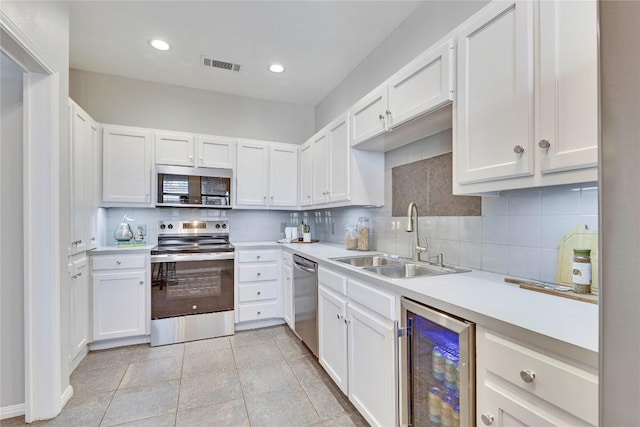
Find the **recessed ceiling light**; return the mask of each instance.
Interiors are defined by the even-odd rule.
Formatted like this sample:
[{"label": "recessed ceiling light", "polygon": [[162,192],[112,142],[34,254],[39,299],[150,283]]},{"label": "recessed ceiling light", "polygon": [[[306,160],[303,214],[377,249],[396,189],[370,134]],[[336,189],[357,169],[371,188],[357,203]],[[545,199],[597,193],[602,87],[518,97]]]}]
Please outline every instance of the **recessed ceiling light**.
[{"label": "recessed ceiling light", "polygon": [[171,49],[170,45],[166,42],[162,40],[158,39],[151,39],[153,40],[149,40],[149,44],[154,48],[158,50],[165,51],[167,51]]},{"label": "recessed ceiling light", "polygon": [[272,64],[269,66],[269,70],[274,73],[281,73],[284,71],[284,67],[280,64]]}]

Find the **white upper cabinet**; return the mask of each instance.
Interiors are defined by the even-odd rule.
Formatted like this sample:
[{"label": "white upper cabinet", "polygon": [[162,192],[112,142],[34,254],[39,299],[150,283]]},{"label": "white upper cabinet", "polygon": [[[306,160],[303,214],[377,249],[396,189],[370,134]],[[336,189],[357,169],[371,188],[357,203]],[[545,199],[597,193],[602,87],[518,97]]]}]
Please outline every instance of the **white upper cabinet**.
[{"label": "white upper cabinet", "polygon": [[97,173],[98,169],[98,159],[97,155],[98,147],[98,125],[88,114],[73,101],[69,100],[71,124],[70,167],[70,234],[69,255],[76,254],[95,247],[97,242],[97,218],[98,178]]},{"label": "white upper cabinet", "polygon": [[464,27],[460,29],[458,43],[457,151],[459,184],[534,174],[533,144],[534,140],[533,116],[534,107],[531,95],[533,91],[533,6],[531,2],[494,2],[470,19]]},{"label": "white upper cabinet", "polygon": [[598,119],[597,2],[593,1],[541,1],[539,5],[540,62],[537,82],[539,90],[539,128],[536,149],[540,155],[540,170],[542,174],[572,169],[597,166],[598,156]]},{"label": "white upper cabinet", "polygon": [[236,207],[294,207],[298,205],[298,146],[294,145],[251,140],[238,140],[237,145],[236,174]]},{"label": "white upper cabinet", "polygon": [[327,134],[329,154],[328,169],[328,178],[329,184],[328,189],[329,202],[339,202],[349,200],[351,195],[351,169],[350,165],[351,161],[351,146],[349,138],[349,115],[344,115],[330,124],[327,128]]},{"label": "white upper cabinet", "polygon": [[298,191],[298,147],[290,144],[271,144],[269,156],[269,206],[285,206],[292,207],[297,205]]},{"label": "white upper cabinet", "polygon": [[235,139],[215,136],[196,136],[197,166],[201,167],[224,168],[233,169],[235,162],[235,153],[236,143]]},{"label": "white upper cabinet", "polygon": [[329,190],[329,152],[328,135],[324,132],[315,136],[312,141],[313,151],[312,181],[313,195],[313,204],[322,204],[328,202]]},{"label": "white upper cabinet", "polygon": [[308,141],[300,147],[300,205],[305,206],[312,205],[312,194],[313,190],[312,185],[313,150],[312,141]]},{"label": "white upper cabinet", "polygon": [[151,165],[152,153],[152,132],[148,130],[109,125],[103,125],[103,204],[110,206],[136,205],[141,206],[153,206],[151,195],[151,183],[152,169]]},{"label": "white upper cabinet", "polygon": [[454,133],[454,194],[464,194],[590,181],[597,180],[598,103],[597,98],[597,5],[595,1],[522,1],[492,2],[462,25],[458,33],[458,93],[456,107],[456,127]]},{"label": "white upper cabinet", "polygon": [[354,147],[361,143],[377,136],[387,131],[388,127],[387,120],[387,86],[382,85],[357,102],[350,110],[351,116],[351,143]]},{"label": "white upper cabinet", "polygon": [[174,133],[155,133],[155,142],[156,164],[184,166],[195,166],[194,151],[194,137],[188,134]]},{"label": "white upper cabinet", "polygon": [[426,112],[451,102],[453,98],[453,86],[454,80],[452,67],[455,48],[453,39],[430,50],[413,61],[391,77],[388,84],[388,121],[391,128],[398,126]]},{"label": "white upper cabinet", "polygon": [[423,115],[432,112],[453,101],[455,80],[454,75],[455,46],[453,39],[446,42],[436,45],[420,55],[359,101],[350,109],[351,119],[351,144],[361,149],[387,151],[402,146],[451,127],[451,117],[449,109],[418,123],[413,123],[408,130],[397,134],[387,132]]}]

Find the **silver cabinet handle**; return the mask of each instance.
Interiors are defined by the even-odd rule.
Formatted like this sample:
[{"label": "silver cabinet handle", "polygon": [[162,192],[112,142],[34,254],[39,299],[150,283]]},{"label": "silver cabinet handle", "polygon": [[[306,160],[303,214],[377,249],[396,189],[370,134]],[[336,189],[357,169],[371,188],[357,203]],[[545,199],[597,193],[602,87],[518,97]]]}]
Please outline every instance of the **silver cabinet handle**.
[{"label": "silver cabinet handle", "polygon": [[490,425],[493,423],[494,419],[493,415],[489,414],[482,414],[481,417],[482,420],[485,425]]},{"label": "silver cabinet handle", "polygon": [[82,273],[80,272],[78,272],[76,276],[78,277],[82,276]]},{"label": "silver cabinet handle", "polygon": [[261,292],[259,291],[258,290],[257,295],[261,295]]},{"label": "silver cabinet handle", "polygon": [[391,111],[390,110],[386,110],[385,113],[387,115],[391,115]]},{"label": "silver cabinet handle", "polygon": [[340,319],[341,317],[338,313],[337,315],[337,319]]},{"label": "silver cabinet handle", "polygon": [[257,272],[257,276],[260,276],[262,274],[259,272]]},{"label": "silver cabinet handle", "polygon": [[116,261],[116,265],[121,265],[121,261]]},{"label": "silver cabinet handle", "polygon": [[522,380],[526,383],[531,383],[534,381],[535,377],[535,373],[531,371],[527,370],[523,370],[521,371],[520,372],[520,376]]},{"label": "silver cabinet handle", "polygon": [[385,116],[381,114],[379,115],[379,119],[381,119],[381,120],[385,118]]},{"label": "silver cabinet handle", "polygon": [[548,149],[550,146],[551,145],[549,141],[545,139],[543,139],[539,141],[538,146],[543,149]]},{"label": "silver cabinet handle", "polygon": [[144,283],[144,281],[139,281],[139,285],[143,285]]},{"label": "silver cabinet handle", "polygon": [[261,259],[259,258],[262,256],[258,255],[256,257],[257,259]]},{"label": "silver cabinet handle", "polygon": [[257,315],[260,315],[261,313],[261,311],[259,311],[258,310]]},{"label": "silver cabinet handle", "polygon": [[194,310],[198,309],[197,308],[197,305],[193,305],[192,308]]},{"label": "silver cabinet handle", "polygon": [[515,145],[513,151],[517,154],[521,154],[525,151],[523,147],[520,145]]}]

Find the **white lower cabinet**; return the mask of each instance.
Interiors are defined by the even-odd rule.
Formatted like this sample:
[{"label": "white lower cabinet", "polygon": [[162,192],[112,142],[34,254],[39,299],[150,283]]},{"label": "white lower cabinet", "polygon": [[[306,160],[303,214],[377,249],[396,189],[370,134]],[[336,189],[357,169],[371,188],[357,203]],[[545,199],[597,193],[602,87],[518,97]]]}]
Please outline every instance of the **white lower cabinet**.
[{"label": "white lower cabinet", "polygon": [[396,297],[364,283],[347,278],[327,269],[319,268],[318,326],[319,336],[319,362],[331,377],[368,422],[372,425],[386,426],[397,425],[397,394]]},{"label": "white lower cabinet", "polygon": [[75,361],[76,356],[83,352],[89,342],[90,314],[90,293],[88,259],[83,253],[78,259],[71,262],[69,285],[69,323],[70,327],[69,332],[70,341],[69,354],[69,361],[72,371],[80,360]]},{"label": "white lower cabinet", "polygon": [[283,298],[283,318],[290,328],[294,329],[295,321],[293,307],[293,277],[292,254],[287,252],[283,252],[282,261],[282,276]]},{"label": "white lower cabinet", "polygon": [[148,335],[150,326],[150,285],[149,254],[122,255],[98,255],[93,257],[92,283],[93,331],[93,341],[144,335]]},{"label": "white lower cabinet", "polygon": [[598,378],[597,371],[572,360],[561,359],[541,349],[521,343],[482,327],[477,327],[477,381],[476,412],[478,425],[514,426],[583,426],[598,425]]},{"label": "white lower cabinet", "polygon": [[280,257],[279,249],[238,249],[235,254],[235,286],[236,303],[235,307],[236,323],[271,319],[283,317],[280,276],[281,275],[279,263]]}]

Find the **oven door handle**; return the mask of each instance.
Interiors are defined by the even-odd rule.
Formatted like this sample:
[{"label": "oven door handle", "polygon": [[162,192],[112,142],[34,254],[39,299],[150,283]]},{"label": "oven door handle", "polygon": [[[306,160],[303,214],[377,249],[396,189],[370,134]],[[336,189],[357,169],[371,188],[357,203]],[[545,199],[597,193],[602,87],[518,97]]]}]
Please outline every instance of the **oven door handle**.
[{"label": "oven door handle", "polygon": [[235,256],[234,252],[221,252],[217,253],[188,254],[159,254],[151,255],[151,263],[174,262],[199,261],[233,260]]}]

